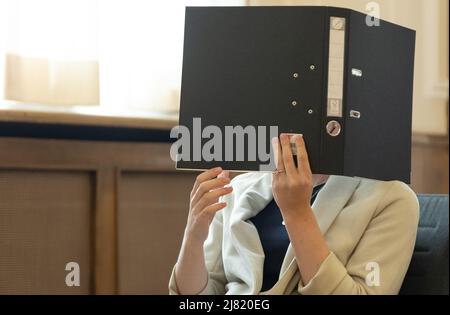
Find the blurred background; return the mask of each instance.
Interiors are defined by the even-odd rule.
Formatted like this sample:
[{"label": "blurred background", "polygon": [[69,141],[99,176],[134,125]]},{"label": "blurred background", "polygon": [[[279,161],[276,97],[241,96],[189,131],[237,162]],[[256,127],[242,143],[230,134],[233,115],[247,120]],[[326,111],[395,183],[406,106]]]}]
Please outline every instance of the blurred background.
[{"label": "blurred background", "polygon": [[[196,173],[176,172],[169,156],[169,130],[177,124],[180,90],[185,6],[304,5],[326,5],[350,8],[366,13],[371,3],[378,4],[381,18],[417,30],[413,113],[412,188],[418,193],[448,193],[448,9],[448,0],[382,0],[370,2],[361,0],[279,0],[275,1],[253,0],[174,0],[168,1],[112,0],[0,0],[0,294],[93,294],[166,294],[169,275],[174,264],[182,236],[188,208],[188,196]],[[80,285],[68,287],[65,282],[67,262],[76,262],[80,267]]]}]

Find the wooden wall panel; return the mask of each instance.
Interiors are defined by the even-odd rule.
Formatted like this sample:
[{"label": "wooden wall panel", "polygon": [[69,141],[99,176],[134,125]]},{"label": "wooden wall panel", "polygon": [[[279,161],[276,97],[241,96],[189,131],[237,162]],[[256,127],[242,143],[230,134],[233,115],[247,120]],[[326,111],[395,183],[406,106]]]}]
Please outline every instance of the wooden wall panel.
[{"label": "wooden wall panel", "polygon": [[411,188],[417,193],[433,193],[448,194],[449,190],[449,148],[448,137],[415,136],[413,139],[412,154],[412,169]]},{"label": "wooden wall panel", "polygon": [[167,294],[169,277],[180,247],[188,212],[189,194],[195,179],[194,173],[186,172],[175,173],[151,172],[123,172],[120,179],[118,217],[118,248],[119,294]]},{"label": "wooden wall panel", "polygon": [[[55,171],[5,170],[0,169],[0,294],[87,294],[92,292],[91,270],[92,258],[91,252],[92,248],[90,239],[93,209],[92,196],[92,175],[88,172]],[[80,287],[68,287],[65,283],[66,272],[65,267],[67,263],[72,261],[78,263],[80,267]]]},{"label": "wooden wall panel", "polygon": [[[174,163],[169,156],[170,143],[144,143],[12,138],[0,137],[0,293],[56,293],[60,294],[81,293],[110,294],[166,294],[169,276],[177,256],[188,213],[189,193],[198,172],[176,171]],[[412,188],[417,192],[448,193],[448,138],[424,137],[415,136],[413,146],[413,165]],[[64,281],[66,273],[63,267],[73,259],[81,264],[81,287],[66,288]]]}]

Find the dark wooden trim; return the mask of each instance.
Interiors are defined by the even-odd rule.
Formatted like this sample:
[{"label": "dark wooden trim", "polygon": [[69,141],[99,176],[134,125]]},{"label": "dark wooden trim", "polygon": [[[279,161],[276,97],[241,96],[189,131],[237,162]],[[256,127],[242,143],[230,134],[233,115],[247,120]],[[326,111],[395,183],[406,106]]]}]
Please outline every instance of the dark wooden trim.
[{"label": "dark wooden trim", "polygon": [[3,122],[0,122],[0,137],[16,137],[29,138],[52,139],[82,140],[99,141],[139,142],[172,142],[176,139],[170,139],[170,129],[161,129],[137,127],[123,127],[87,125],[77,124],[40,123],[24,122]]}]

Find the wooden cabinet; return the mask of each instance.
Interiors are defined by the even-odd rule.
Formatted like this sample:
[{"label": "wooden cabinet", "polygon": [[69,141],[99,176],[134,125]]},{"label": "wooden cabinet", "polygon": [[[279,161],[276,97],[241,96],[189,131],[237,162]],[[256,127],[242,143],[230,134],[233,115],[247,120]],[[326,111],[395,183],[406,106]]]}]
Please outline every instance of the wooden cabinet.
[{"label": "wooden cabinet", "polygon": [[187,218],[189,193],[194,180],[191,174],[183,173],[125,171],[121,174],[118,198],[118,294],[167,294],[168,280],[180,246],[180,238],[184,230]]},{"label": "wooden cabinet", "polygon": [[[0,294],[86,294],[90,293],[105,294],[166,294],[169,276],[176,259],[183,233],[188,211],[189,195],[196,173],[175,170],[174,163],[169,156],[169,143],[145,143],[101,142],[15,138],[0,138]],[[80,265],[80,287],[69,287],[65,285],[66,263],[74,261]]]},{"label": "wooden cabinet", "polygon": [[[75,293],[80,294],[91,293],[93,289],[91,278],[93,274],[92,265],[94,258],[91,252],[91,237],[94,209],[92,199],[93,195],[94,179],[93,174],[87,171],[39,170],[23,169],[14,169],[0,170],[0,294],[56,294]],[[66,262],[76,261],[83,272],[80,275],[80,287],[74,287],[69,290],[65,283],[66,272],[65,268]]]},{"label": "wooden cabinet", "polygon": [[416,135],[413,138],[412,153],[412,188],[419,193],[433,193],[448,194],[449,190],[449,142],[447,136],[438,136]]},{"label": "wooden cabinet", "polygon": [[[0,137],[0,294],[22,293],[27,294],[166,294],[170,272],[176,260],[188,213],[189,193],[197,173],[185,171],[176,171],[174,163],[169,156],[170,143],[142,143],[103,141],[59,140]],[[418,192],[448,193],[448,142],[435,142],[418,138],[413,144],[413,188]],[[80,265],[81,277],[79,287],[69,287],[65,285],[66,264],[73,261]]]}]

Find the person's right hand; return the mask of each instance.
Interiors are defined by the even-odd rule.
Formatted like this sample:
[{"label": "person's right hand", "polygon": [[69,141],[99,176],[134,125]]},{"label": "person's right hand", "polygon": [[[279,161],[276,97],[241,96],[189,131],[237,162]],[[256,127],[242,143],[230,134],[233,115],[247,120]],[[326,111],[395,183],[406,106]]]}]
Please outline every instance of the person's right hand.
[{"label": "person's right hand", "polygon": [[226,202],[218,202],[219,198],[232,192],[232,187],[223,187],[230,183],[229,174],[227,171],[223,171],[221,167],[216,167],[203,172],[197,176],[196,180],[190,195],[190,206],[187,224],[185,233],[185,237],[189,239],[203,244],[207,238],[210,225],[216,212],[222,209],[226,206]]}]

